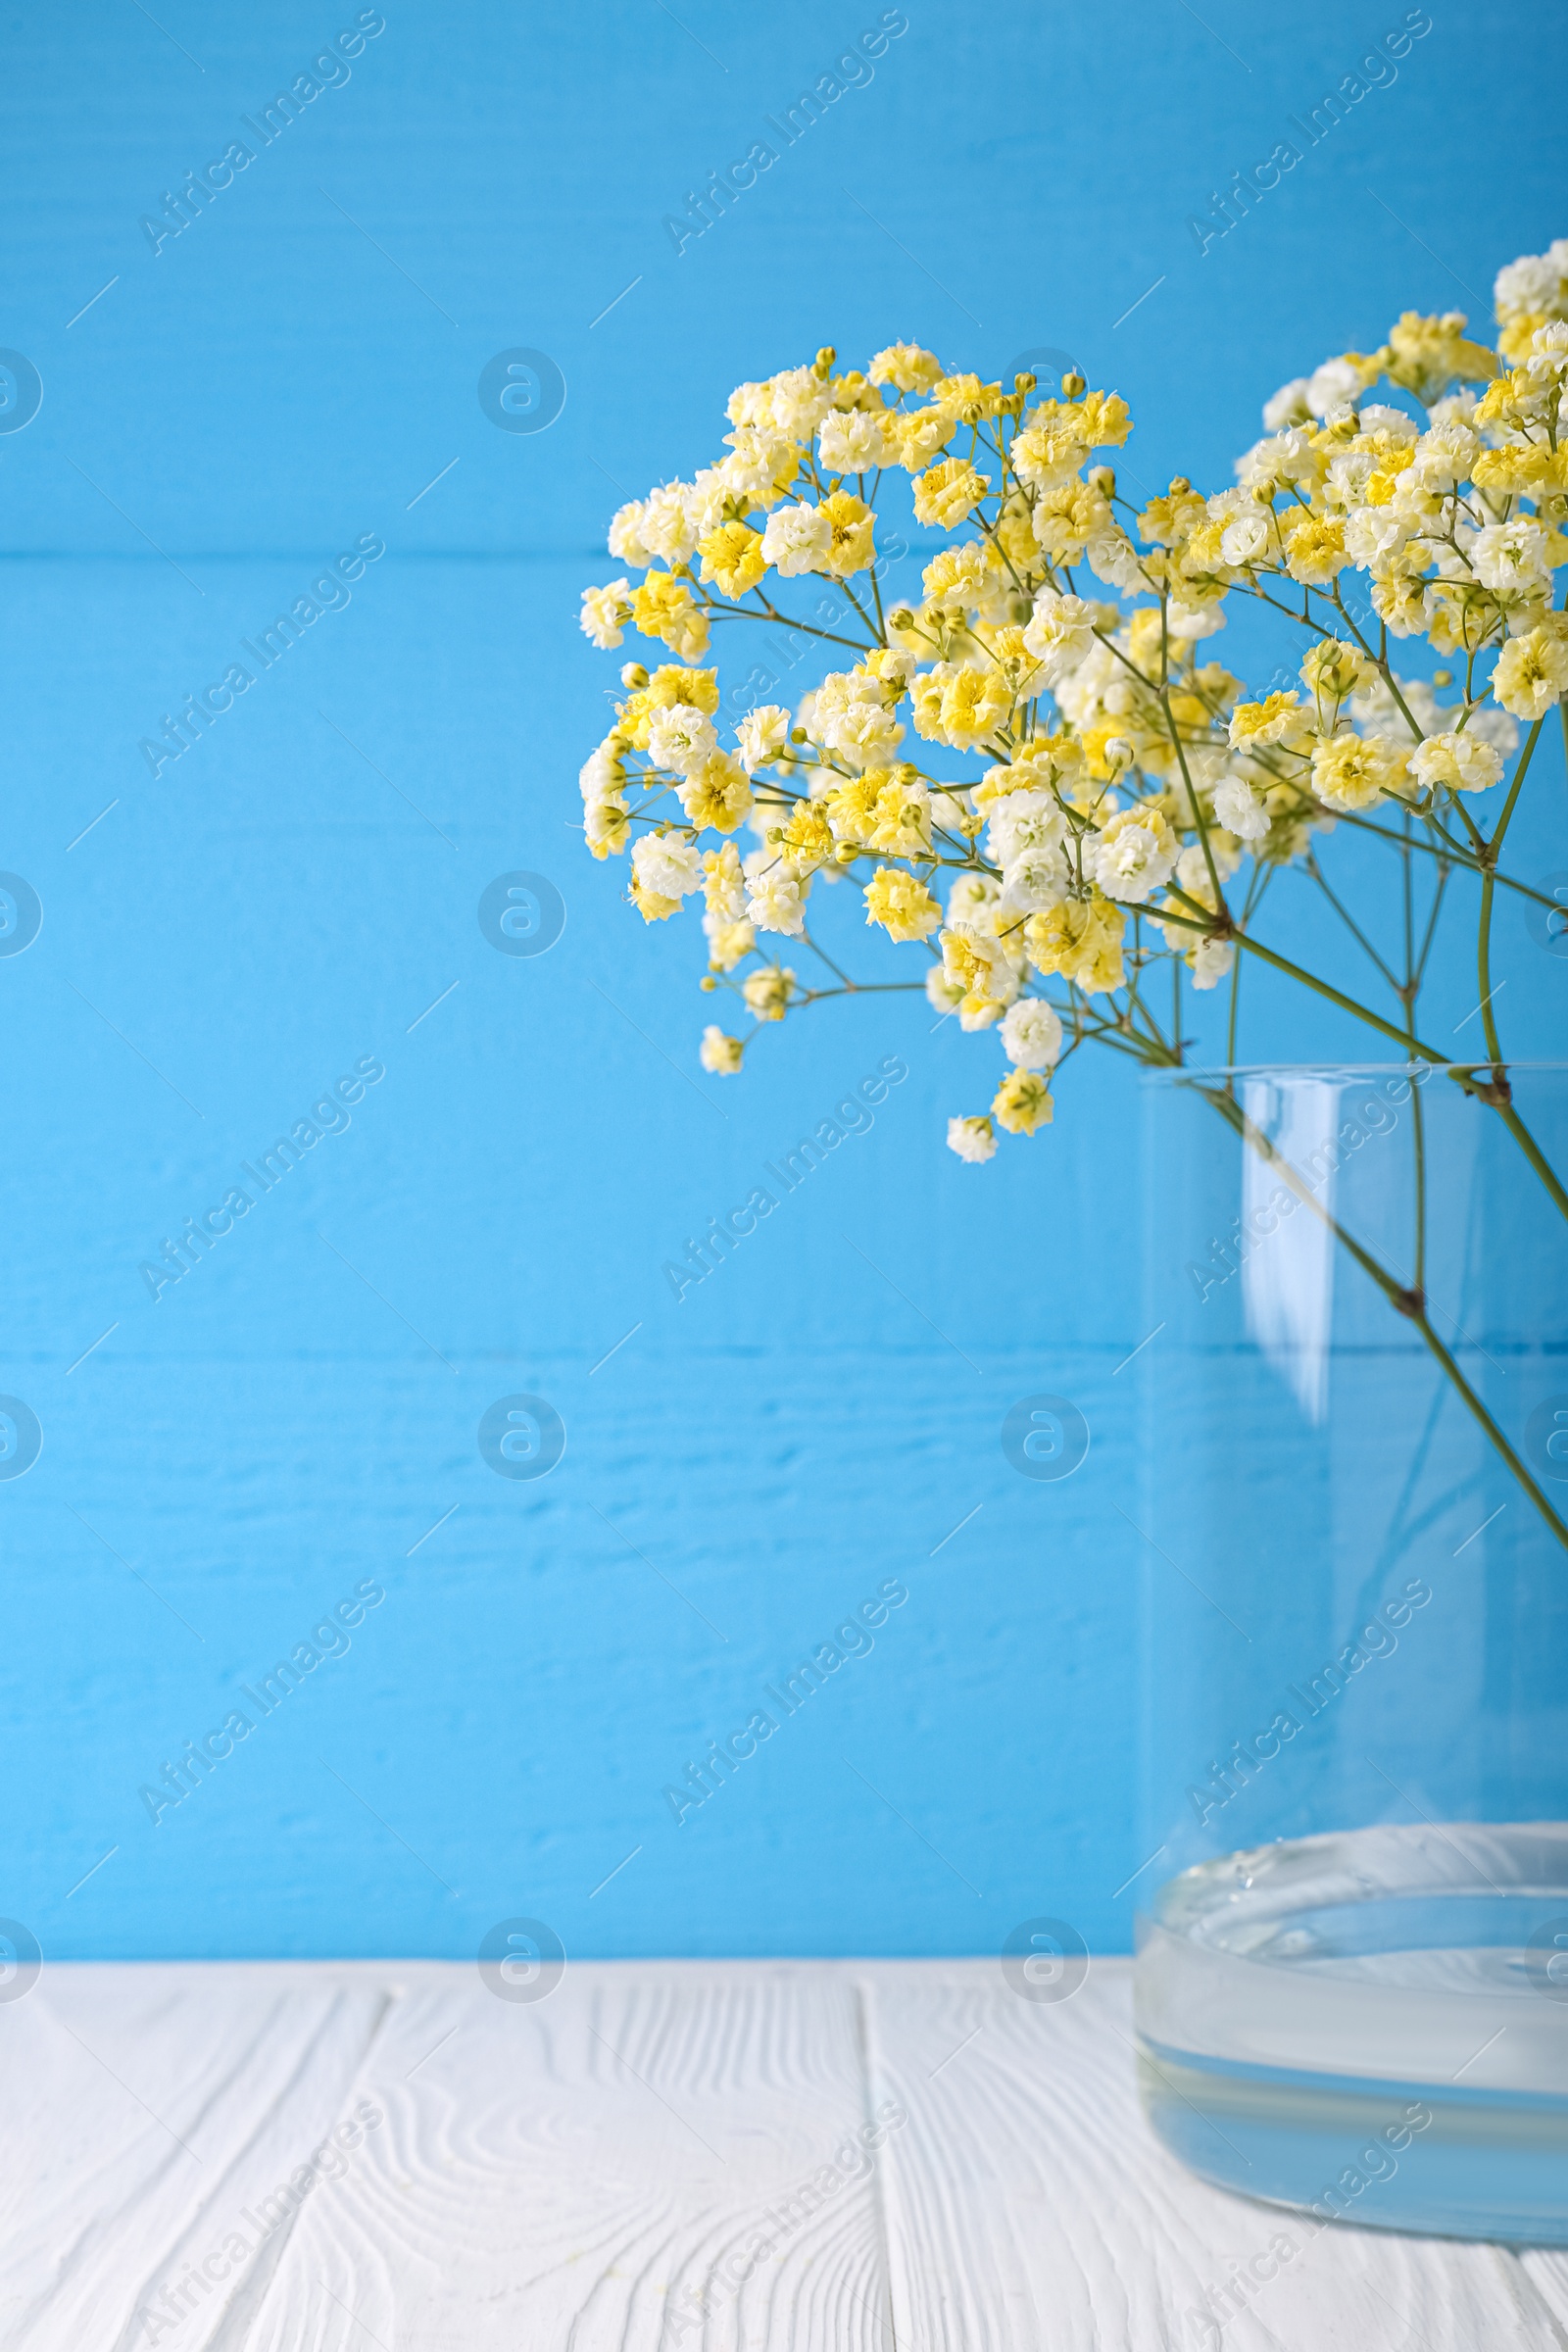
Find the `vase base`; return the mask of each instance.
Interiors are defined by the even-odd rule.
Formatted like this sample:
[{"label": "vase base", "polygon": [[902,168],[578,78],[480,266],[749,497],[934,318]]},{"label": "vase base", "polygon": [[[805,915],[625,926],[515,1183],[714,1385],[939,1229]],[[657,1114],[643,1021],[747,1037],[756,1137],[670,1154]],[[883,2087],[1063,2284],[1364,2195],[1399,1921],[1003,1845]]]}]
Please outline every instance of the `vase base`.
[{"label": "vase base", "polygon": [[1230,2190],[1301,2212],[1308,2225],[1295,2251],[1331,2221],[1395,2230],[1543,2245],[1568,2245],[1568,2100],[1487,2089],[1466,2094],[1461,2085],[1325,2077],[1220,2062],[1143,2041],[1138,2066],[1142,2101],[1155,2132],[1189,2169]]}]

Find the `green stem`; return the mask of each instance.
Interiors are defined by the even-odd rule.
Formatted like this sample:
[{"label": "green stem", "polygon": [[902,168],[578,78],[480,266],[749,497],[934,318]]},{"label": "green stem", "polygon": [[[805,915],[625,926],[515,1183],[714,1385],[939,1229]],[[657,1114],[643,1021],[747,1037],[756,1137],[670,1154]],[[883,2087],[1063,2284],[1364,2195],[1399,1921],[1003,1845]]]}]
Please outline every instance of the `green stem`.
[{"label": "green stem", "polygon": [[1419,1294],[1407,1290],[1328,1211],[1293,1164],[1282,1156],[1228,1092],[1204,1087],[1200,1090],[1219,1113],[1281,1177],[1299,1201],[1313,1212],[1396,1309],[1419,1329],[1424,1342],[1467,1408],[1561,1544],[1568,1549],[1567,1527],[1431,1325]]}]

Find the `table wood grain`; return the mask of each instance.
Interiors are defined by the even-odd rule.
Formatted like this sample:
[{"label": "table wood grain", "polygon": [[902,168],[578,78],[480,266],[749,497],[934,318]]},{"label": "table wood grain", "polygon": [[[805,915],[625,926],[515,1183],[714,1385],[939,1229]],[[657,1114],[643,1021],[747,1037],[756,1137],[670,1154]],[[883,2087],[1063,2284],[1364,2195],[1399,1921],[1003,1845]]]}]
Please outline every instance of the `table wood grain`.
[{"label": "table wood grain", "polygon": [[[1101,1960],[1072,2000],[1039,2005],[1014,1996],[993,1962],[571,1964],[546,1999],[498,1998],[471,1966],[441,1963],[57,1965],[0,2013],[0,2346],[32,2352],[1138,2352],[1219,2345],[1232,2352],[1483,2352],[1568,2346],[1568,2258],[1317,2224],[1209,2187],[1185,2174],[1150,2135],[1133,2093],[1129,1964]],[[1213,2301],[1283,2231],[1294,2252],[1241,2306]]]}]

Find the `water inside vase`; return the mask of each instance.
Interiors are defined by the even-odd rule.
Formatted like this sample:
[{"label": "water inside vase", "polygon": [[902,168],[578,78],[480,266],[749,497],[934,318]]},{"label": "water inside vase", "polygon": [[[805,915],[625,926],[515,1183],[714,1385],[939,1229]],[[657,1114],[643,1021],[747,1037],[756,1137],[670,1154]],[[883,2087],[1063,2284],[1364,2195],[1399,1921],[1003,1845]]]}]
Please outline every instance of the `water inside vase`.
[{"label": "water inside vase", "polygon": [[1155,2130],[1189,2167],[1240,2193],[1306,2210],[1315,2225],[1341,2220],[1380,2228],[1549,2244],[1568,2244],[1568,1824],[1417,1824],[1280,1841],[1200,1865],[1166,1883],[1140,1928],[1136,1997],[1142,2096]]}]

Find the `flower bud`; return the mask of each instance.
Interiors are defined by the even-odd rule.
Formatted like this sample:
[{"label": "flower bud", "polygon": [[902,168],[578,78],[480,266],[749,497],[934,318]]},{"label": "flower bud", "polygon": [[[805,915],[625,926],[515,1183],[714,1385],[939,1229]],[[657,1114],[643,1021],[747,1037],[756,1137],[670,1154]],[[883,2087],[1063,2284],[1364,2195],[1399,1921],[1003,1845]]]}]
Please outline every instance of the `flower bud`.
[{"label": "flower bud", "polygon": [[1189,478],[1181,475],[1172,478],[1169,487],[1169,495],[1173,498],[1185,497],[1191,493],[1192,485]]},{"label": "flower bud", "polygon": [[716,978],[705,975],[699,982],[700,990],[705,993],[712,993],[716,991],[718,983]]},{"label": "flower bud", "polygon": [[1446,668],[1440,668],[1433,672],[1432,682],[1435,687],[1446,688],[1451,685],[1453,681],[1453,673]]},{"label": "flower bud", "polygon": [[1101,466],[1092,469],[1087,477],[1090,485],[1108,499],[1114,497],[1116,485],[1116,476],[1113,468],[1107,466]]},{"label": "flower bud", "polygon": [[649,672],[641,662],[629,662],[622,666],[619,674],[622,685],[633,691],[640,691],[649,684]]},{"label": "flower bud", "polygon": [[820,377],[825,378],[831,370],[837,356],[835,347],[823,346],[816,353],[812,370]]},{"label": "flower bud", "polygon": [[914,619],[913,612],[906,606],[901,606],[894,609],[888,615],[888,625],[895,630],[904,631],[912,627]]},{"label": "flower bud", "polygon": [[1025,397],[1036,388],[1038,378],[1031,372],[1026,371],[1015,374],[1014,381],[1015,392]]},{"label": "flower bud", "polygon": [[790,742],[798,746],[806,744],[808,739],[806,729],[797,726],[791,729],[789,737]]},{"label": "flower bud", "polygon": [[1061,376],[1060,388],[1063,396],[1067,401],[1076,401],[1082,397],[1087,387],[1085,377],[1074,369]]}]

